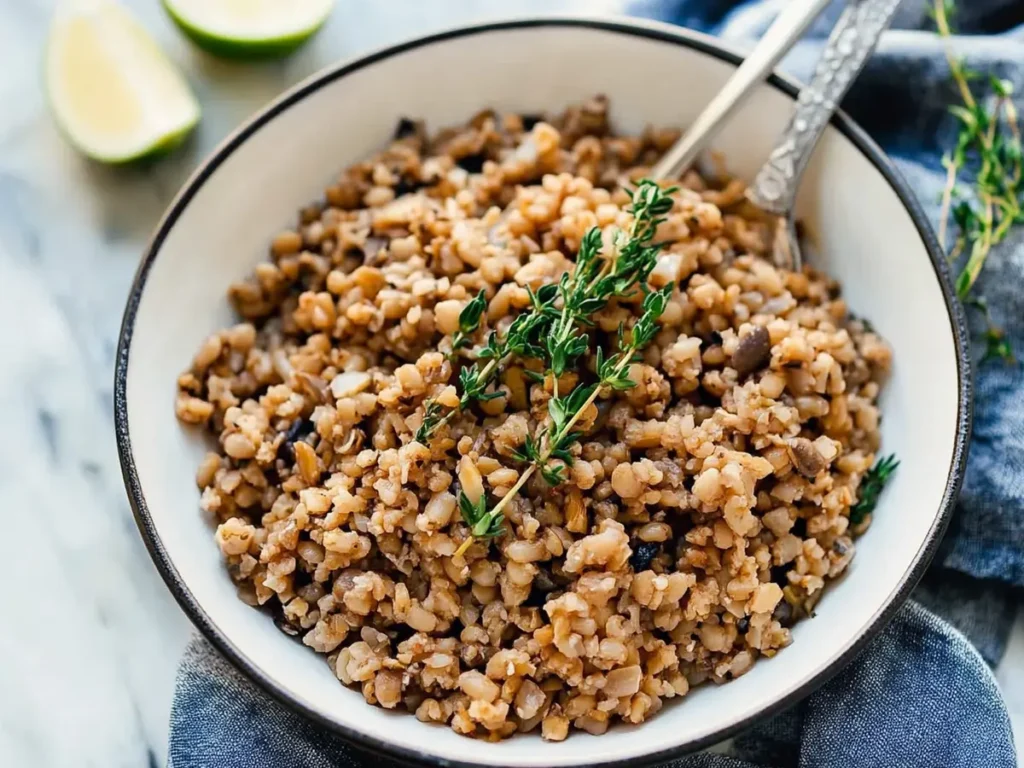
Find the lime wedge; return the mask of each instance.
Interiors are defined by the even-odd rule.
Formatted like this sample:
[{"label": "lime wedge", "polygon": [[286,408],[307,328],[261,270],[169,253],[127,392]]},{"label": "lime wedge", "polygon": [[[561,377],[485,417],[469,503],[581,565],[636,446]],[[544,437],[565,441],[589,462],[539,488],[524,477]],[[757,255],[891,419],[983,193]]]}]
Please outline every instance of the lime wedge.
[{"label": "lime wedge", "polygon": [[137,21],[121,6],[112,0],[66,0],[58,6],[50,31],[46,56],[46,87],[55,119],[71,143],[87,155],[101,162],[122,163],[164,152],[181,142],[199,121],[200,109],[185,80]]},{"label": "lime wedge", "polygon": [[200,47],[214,54],[235,58],[259,58],[282,55],[293,51],[319,30],[331,12],[335,0],[163,0],[164,6],[177,25]]}]

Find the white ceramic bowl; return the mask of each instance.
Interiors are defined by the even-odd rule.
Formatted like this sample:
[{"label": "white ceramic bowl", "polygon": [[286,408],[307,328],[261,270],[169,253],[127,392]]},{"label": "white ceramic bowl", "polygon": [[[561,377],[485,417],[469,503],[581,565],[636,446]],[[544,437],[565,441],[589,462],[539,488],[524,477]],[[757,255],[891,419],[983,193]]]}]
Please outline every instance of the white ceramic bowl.
[{"label": "white ceramic bowl", "polygon": [[[433,128],[463,121],[485,106],[526,112],[553,111],[597,93],[609,95],[617,129],[638,132],[645,124],[686,125],[726,80],[740,58],[709,38],[656,23],[561,18],[522,20],[453,30],[393,47],[326,70],[283,96],[226,141],[186,184],[160,225],[135,279],[124,318],[116,372],[116,424],[124,477],[143,537],[168,585],[200,630],[244,672],[281,700],[355,742],[412,760],[498,766],[637,765],[707,745],[804,696],[841,668],[896,610],[923,572],[946,525],[964,467],[970,412],[970,383],[963,318],[953,298],[943,260],[913,195],[878,148],[848,119],[839,115],[826,132],[807,175],[798,208],[821,244],[817,264],[842,281],[850,307],[873,323],[895,348],[895,370],[883,396],[884,447],[902,460],[847,575],[820,601],[816,617],[795,626],[794,645],[727,686],[703,686],[637,728],[617,727],[599,738],[579,733],[562,743],[546,743],[531,734],[499,743],[470,742],[452,731],[364,704],[361,694],[341,686],[321,657],[282,635],[268,617],[239,601],[200,507],[193,476],[205,445],[173,416],[174,381],[206,334],[233,321],[224,290],[265,257],[268,240],[347,165],[366,157],[389,138],[399,115],[423,116]],[[762,162],[793,108],[794,85],[779,77],[762,86],[716,141],[734,171],[749,177]]]}]

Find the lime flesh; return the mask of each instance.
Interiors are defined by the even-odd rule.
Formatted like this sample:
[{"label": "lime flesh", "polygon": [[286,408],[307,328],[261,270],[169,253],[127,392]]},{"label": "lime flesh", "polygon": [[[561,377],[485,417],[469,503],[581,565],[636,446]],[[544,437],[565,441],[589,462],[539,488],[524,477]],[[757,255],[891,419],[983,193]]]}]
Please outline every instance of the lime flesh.
[{"label": "lime flesh", "polygon": [[85,154],[101,162],[123,163],[165,152],[182,141],[199,121],[200,109],[185,80],[148,34],[124,8],[112,0],[67,0],[59,5],[51,27],[46,58],[46,87],[54,117],[69,141]]}]

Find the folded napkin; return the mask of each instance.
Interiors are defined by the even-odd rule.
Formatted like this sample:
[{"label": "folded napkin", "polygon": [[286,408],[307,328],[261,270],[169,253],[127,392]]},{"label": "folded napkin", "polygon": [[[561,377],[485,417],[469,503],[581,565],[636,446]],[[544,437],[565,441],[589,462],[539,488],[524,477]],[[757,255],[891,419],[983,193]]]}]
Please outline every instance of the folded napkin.
[{"label": "folded napkin", "polygon": [[[997,768],[1016,765],[1010,722],[990,668],[1000,660],[1016,610],[1016,588],[1024,584],[1024,378],[1021,367],[993,360],[977,366],[974,432],[968,471],[957,514],[934,565],[914,597],[853,664],[802,703],[734,739],[725,754],[701,754],[678,759],[670,765],[680,768],[821,767],[840,768],[923,766]],[[388,765],[386,758],[365,756],[269,698],[241,676],[204,641],[197,638],[190,647],[180,669],[170,723],[169,764],[172,768],[323,768]],[[940,42],[932,32],[926,2],[906,0],[871,61],[843,105],[893,158],[935,220],[943,182],[942,151],[955,143],[956,128],[945,107],[957,98]],[[1024,25],[1024,6],[1017,0],[961,0],[957,26],[966,35],[955,39],[956,50],[972,68],[1010,80],[1020,93],[1024,87]],[[697,28],[749,45],[763,31],[786,0],[641,0],[632,11]],[[1011,236],[993,252],[977,286],[1017,353],[1024,353],[1024,230]],[[823,41],[842,6],[836,3],[782,66],[802,80],[809,76]],[[972,330],[979,336],[985,327],[981,318],[972,316]]]}]

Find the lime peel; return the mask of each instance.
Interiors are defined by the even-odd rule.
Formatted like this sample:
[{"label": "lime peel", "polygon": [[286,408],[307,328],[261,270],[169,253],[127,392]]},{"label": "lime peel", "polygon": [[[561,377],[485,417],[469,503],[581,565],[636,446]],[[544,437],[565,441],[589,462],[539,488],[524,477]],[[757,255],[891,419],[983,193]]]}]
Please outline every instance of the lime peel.
[{"label": "lime peel", "polygon": [[303,44],[319,30],[328,18],[334,6],[334,0],[295,0],[285,3],[280,0],[162,0],[165,9],[178,27],[198,46],[213,54],[226,57],[246,59],[275,57],[290,53]]}]

